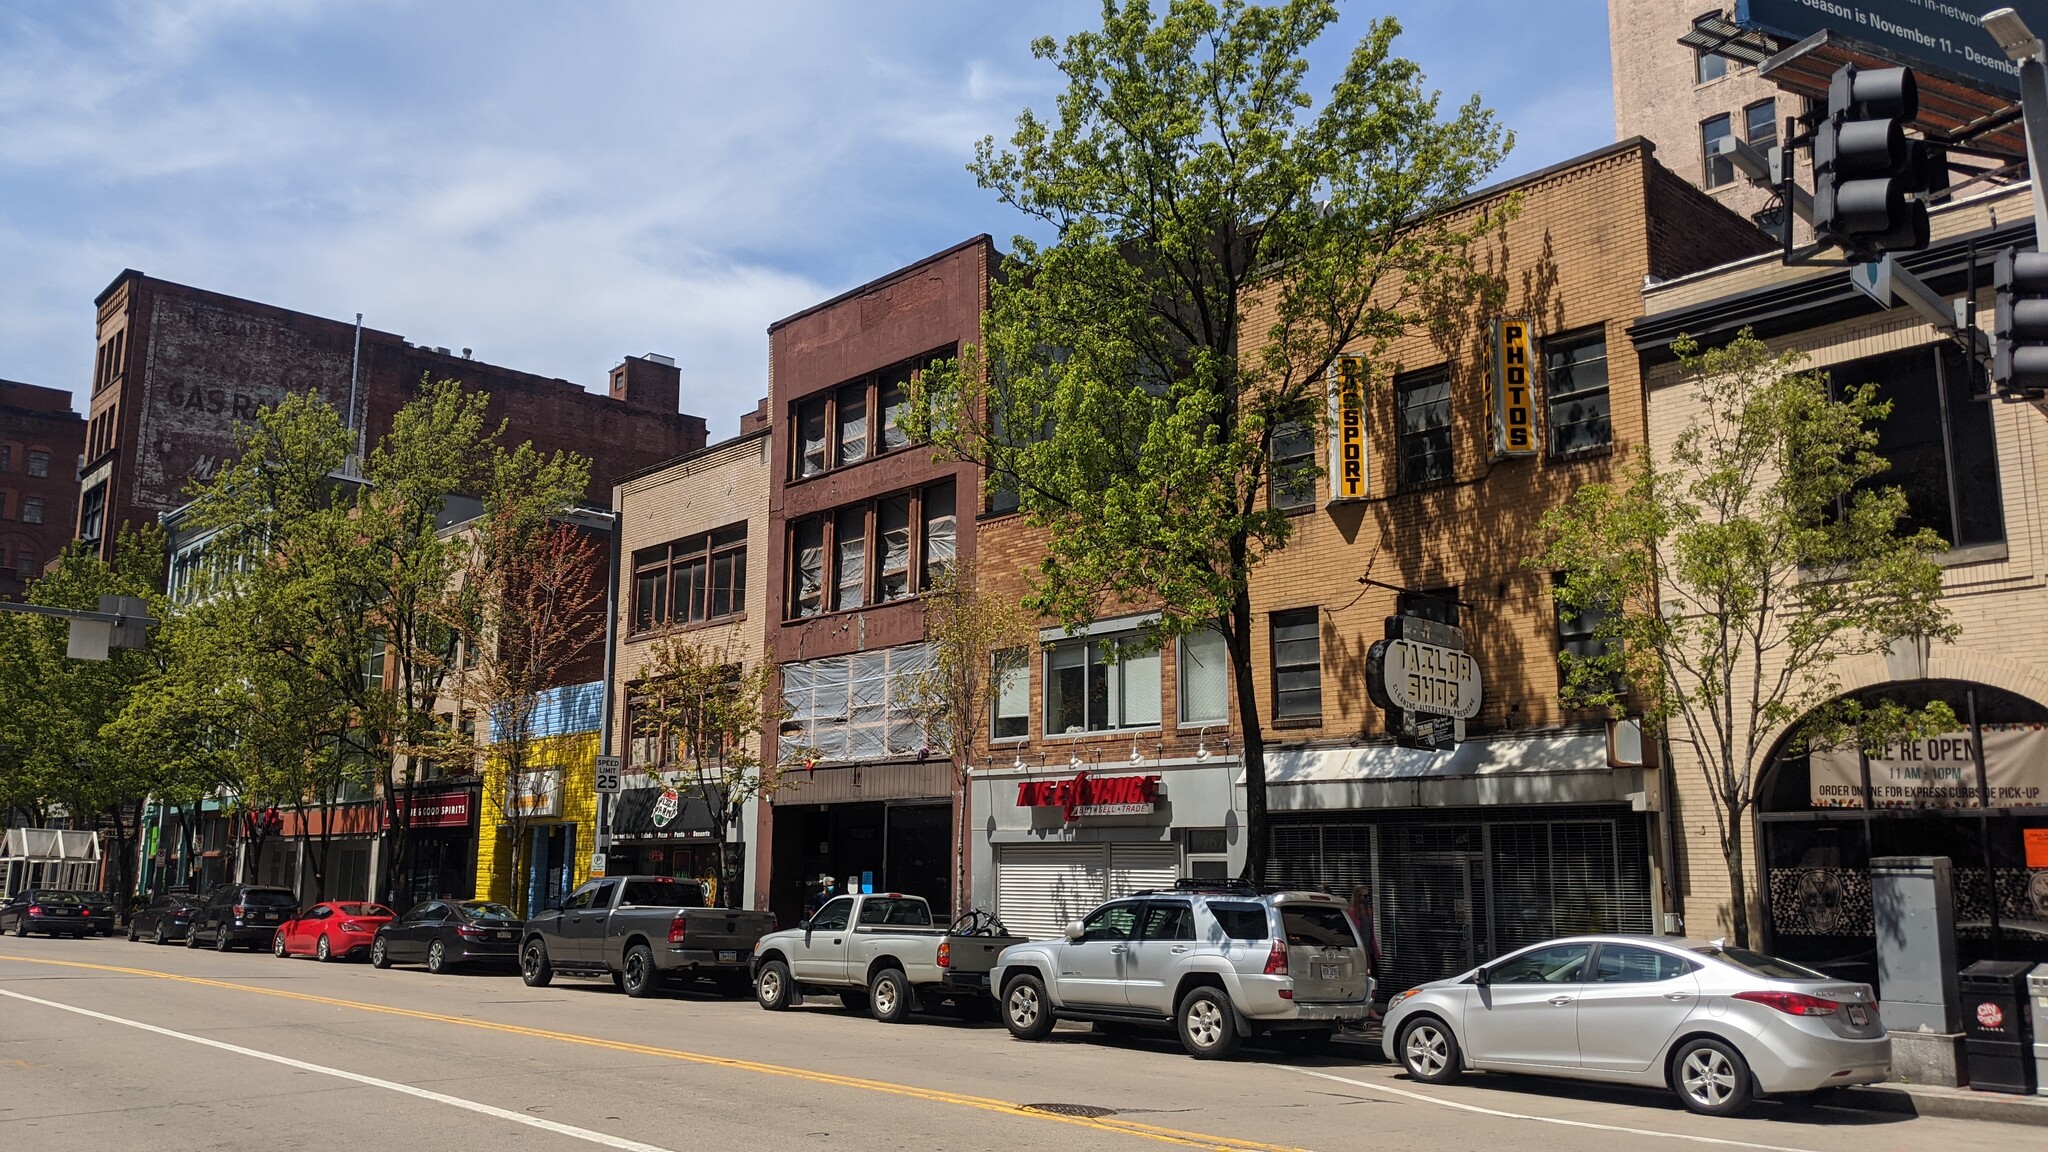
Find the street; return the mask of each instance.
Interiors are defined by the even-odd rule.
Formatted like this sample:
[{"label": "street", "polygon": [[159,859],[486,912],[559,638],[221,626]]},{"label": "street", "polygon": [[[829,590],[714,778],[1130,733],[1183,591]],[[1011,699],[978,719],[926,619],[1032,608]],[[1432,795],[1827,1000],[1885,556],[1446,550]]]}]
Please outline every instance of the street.
[{"label": "street", "polygon": [[425,972],[88,940],[5,939],[0,957],[0,1146],[11,1151],[383,1147],[684,1150],[701,1148],[986,1149],[1057,1146],[1069,1148],[1349,1149],[1370,1143],[1412,1149],[1636,1149],[1697,1146],[1782,1150],[2009,1149],[2025,1129],[1766,1102],[1736,1121],[1695,1118],[1661,1094],[1479,1075],[1447,1089],[1416,1085],[1347,1044],[1328,1057],[1292,1057],[1253,1048],[1235,1062],[1196,1063],[1169,1041],[1112,1042],[1067,1025],[1046,1044],[1017,1043],[998,1024],[966,1025],[937,1015],[892,1028],[815,999],[784,1015],[690,991],[636,1002],[595,981],[569,980],[531,990],[509,975]]}]

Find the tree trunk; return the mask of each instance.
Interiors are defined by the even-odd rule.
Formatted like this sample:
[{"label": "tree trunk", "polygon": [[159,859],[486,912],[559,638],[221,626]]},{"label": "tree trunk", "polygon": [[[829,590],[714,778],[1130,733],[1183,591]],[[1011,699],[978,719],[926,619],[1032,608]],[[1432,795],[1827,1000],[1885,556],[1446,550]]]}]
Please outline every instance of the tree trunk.
[{"label": "tree trunk", "polygon": [[1727,865],[1731,891],[1730,897],[1732,925],[1735,945],[1742,948],[1750,948],[1749,917],[1746,871],[1739,813],[1731,811],[1728,815],[1727,829],[1723,836],[1724,859]]},{"label": "tree trunk", "polygon": [[[1246,808],[1244,877],[1259,885],[1266,881],[1269,845],[1267,827],[1266,786],[1262,731],[1251,654],[1251,638],[1254,620],[1246,581],[1238,580],[1232,602],[1230,647],[1242,740],[1242,761],[1245,779]],[[1231,540],[1233,566],[1242,564],[1246,544],[1241,537]]]}]

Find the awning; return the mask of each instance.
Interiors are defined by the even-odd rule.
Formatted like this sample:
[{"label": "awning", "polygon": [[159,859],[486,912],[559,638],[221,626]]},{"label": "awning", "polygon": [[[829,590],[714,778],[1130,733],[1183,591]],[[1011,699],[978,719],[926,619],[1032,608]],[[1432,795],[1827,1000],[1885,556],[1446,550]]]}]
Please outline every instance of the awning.
[{"label": "awning", "polygon": [[[1446,754],[1378,744],[1337,747],[1268,749],[1264,757],[1270,809],[1303,810],[1327,808],[1450,807],[1505,803],[1629,803],[1638,807],[1648,806],[1642,770],[1610,768],[1605,733],[1470,739]],[[1241,788],[1245,779],[1241,770],[1235,780]]]},{"label": "awning", "polygon": [[101,857],[98,833],[89,831],[14,828],[6,831],[4,845],[0,845],[0,860],[36,863],[69,863],[98,861]]}]

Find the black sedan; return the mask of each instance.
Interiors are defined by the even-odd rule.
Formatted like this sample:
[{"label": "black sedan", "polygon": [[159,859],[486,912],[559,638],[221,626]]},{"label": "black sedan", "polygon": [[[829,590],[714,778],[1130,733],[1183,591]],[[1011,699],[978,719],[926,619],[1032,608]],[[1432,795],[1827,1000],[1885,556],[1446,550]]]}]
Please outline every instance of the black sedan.
[{"label": "black sedan", "polygon": [[102,936],[111,936],[115,930],[115,900],[111,895],[96,891],[82,891],[77,894],[82,897],[95,931]]},{"label": "black sedan", "polygon": [[193,914],[200,902],[197,896],[187,893],[173,893],[155,897],[146,907],[132,917],[128,932],[128,940],[135,941],[145,938],[160,945],[183,939],[189,931]]},{"label": "black sedan", "polygon": [[0,904],[0,932],[10,932],[23,937],[37,931],[52,936],[62,933],[81,938],[99,929],[87,901],[89,894],[76,891],[49,889],[24,889]]},{"label": "black sedan", "polygon": [[430,972],[440,973],[460,964],[489,964],[515,968],[522,923],[508,906],[488,901],[426,901],[380,928],[372,943],[371,964],[384,969],[395,963],[423,963]]}]

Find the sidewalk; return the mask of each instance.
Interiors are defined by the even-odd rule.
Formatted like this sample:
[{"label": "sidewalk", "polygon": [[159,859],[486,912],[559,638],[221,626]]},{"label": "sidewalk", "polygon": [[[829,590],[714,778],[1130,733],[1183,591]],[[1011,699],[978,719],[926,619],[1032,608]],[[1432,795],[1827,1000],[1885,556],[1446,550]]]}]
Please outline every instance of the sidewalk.
[{"label": "sidewalk", "polygon": [[1859,1087],[1829,1089],[1815,1095],[1810,1102],[1812,1107],[1848,1109],[1930,1117],[1977,1120],[2048,1127],[2048,1096],[2027,1096],[1920,1085],[1888,1084]]}]

